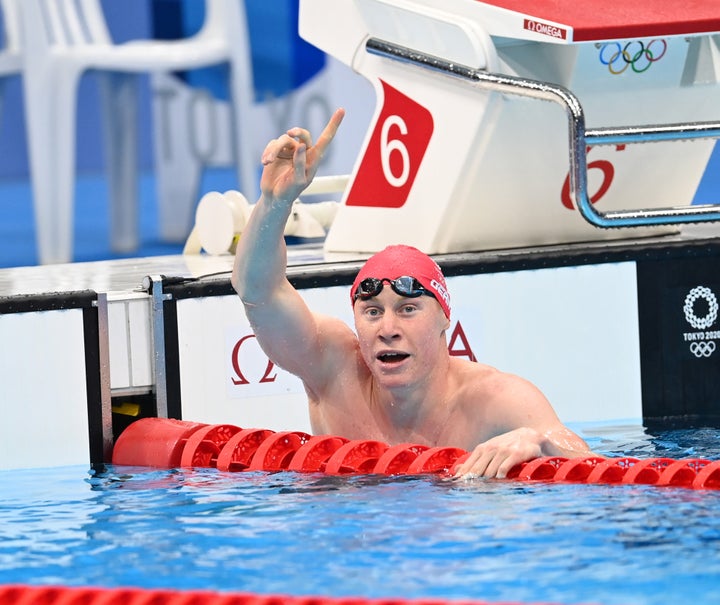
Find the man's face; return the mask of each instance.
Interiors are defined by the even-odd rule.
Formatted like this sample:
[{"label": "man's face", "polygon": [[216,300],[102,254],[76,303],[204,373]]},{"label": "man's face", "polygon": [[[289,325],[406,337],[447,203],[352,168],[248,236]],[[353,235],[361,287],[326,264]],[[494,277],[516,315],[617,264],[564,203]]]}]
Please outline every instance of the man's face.
[{"label": "man's face", "polygon": [[436,364],[441,355],[447,355],[447,346],[445,332],[449,326],[449,322],[436,299],[425,295],[413,298],[397,295],[387,283],[378,295],[365,300],[359,299],[355,302],[354,311],[355,324],[362,355],[370,370],[381,385],[387,388],[408,386],[423,380]]}]

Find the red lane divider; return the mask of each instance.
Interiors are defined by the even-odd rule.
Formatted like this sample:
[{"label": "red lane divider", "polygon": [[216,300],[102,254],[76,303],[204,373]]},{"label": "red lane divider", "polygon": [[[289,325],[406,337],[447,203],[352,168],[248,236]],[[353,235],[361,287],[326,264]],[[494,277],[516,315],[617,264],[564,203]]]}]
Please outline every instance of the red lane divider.
[{"label": "red lane divider", "polygon": [[189,437],[196,431],[206,426],[206,424],[160,418],[138,420],[131,424],[128,430],[123,431],[114,448],[112,460],[113,464],[133,466],[152,466],[160,468],[176,468],[180,466],[184,447]]},{"label": "red lane divider", "polygon": [[206,426],[194,431],[187,439],[182,451],[180,466],[185,467],[216,467],[218,454],[233,435],[240,431],[240,428],[232,425],[221,424]]},{"label": "red lane divider", "polygon": [[459,458],[467,454],[465,450],[452,447],[432,447],[422,452],[409,466],[406,472],[408,474],[437,473],[449,473],[450,469],[454,466]]},{"label": "red lane divider", "polygon": [[720,489],[720,461],[716,460],[702,467],[697,473],[690,486],[695,489]]},{"label": "red lane divider", "polygon": [[590,474],[597,465],[604,462],[607,459],[600,457],[588,457],[586,458],[576,458],[570,459],[560,465],[554,477],[556,481],[569,482],[585,482]]},{"label": "red lane divider", "polygon": [[508,473],[508,478],[516,478],[520,480],[553,480],[561,465],[568,461],[568,458],[562,457],[542,457],[517,466]]},{"label": "red lane divider", "polygon": [[670,485],[674,486],[691,487],[693,482],[696,478],[699,471],[712,462],[710,460],[700,459],[681,459],[673,462],[664,468],[657,481],[656,484],[665,486]]},{"label": "red lane divider", "polygon": [[627,470],[623,476],[622,483],[631,484],[656,484],[658,481],[662,472],[671,464],[676,460],[665,458],[652,458],[639,461]]},{"label": "red lane divider", "polygon": [[[277,432],[265,429],[244,429],[228,424],[213,425],[157,418],[144,418],[133,423],[117,438],[112,457],[113,464],[162,468],[187,467],[214,467],[222,471],[275,471],[320,472],[330,474],[440,474],[451,475],[469,457],[469,452],[456,447],[435,447],[406,443],[391,446],[376,440],[353,440],[329,435],[313,436],[297,431]],[[556,456],[538,458],[515,466],[508,474],[508,478],[524,481],[566,482],[608,484],[641,484],[699,489],[720,489],[720,460],[652,458],[642,460],[632,457],[604,458],[596,456],[570,459]]]},{"label": "red lane divider", "polygon": [[296,471],[315,472],[324,472],[328,460],[342,445],[348,442],[348,439],[341,437],[322,435],[312,437],[302,445],[296,452],[288,466],[288,470]]},{"label": "red lane divider", "polygon": [[[245,429],[235,434],[225,445],[218,456],[217,461],[217,466],[218,470],[236,472],[248,469],[257,450],[264,440],[273,435],[273,431],[262,429]],[[115,449],[117,449],[124,432],[118,440]],[[150,466],[154,466],[151,461]]]},{"label": "red lane divider", "polygon": [[[125,588],[45,587],[18,585],[0,586],[0,602],[4,605],[349,605],[450,605],[454,602],[437,599],[428,600],[395,598],[386,599],[315,597],[298,597],[283,595],[261,595],[245,593],[223,593],[196,590],[188,591],[157,589]],[[485,601],[463,601],[463,605],[491,605]],[[493,602],[493,605],[514,605],[510,603]]]},{"label": "red lane divider", "polygon": [[378,441],[368,440],[352,440],[345,443],[338,448],[327,461],[324,472],[330,474],[372,473],[372,472],[382,454],[388,449],[388,445]]},{"label": "red lane divider", "polygon": [[376,473],[389,475],[406,473],[411,464],[417,459],[420,454],[430,449],[428,446],[408,443],[403,443],[389,447],[378,460],[373,470]]},{"label": "red lane divider", "polygon": [[279,432],[271,435],[263,441],[257,449],[253,457],[248,470],[254,470],[277,471],[287,469],[293,456],[300,447],[310,439],[311,435],[301,432]]}]

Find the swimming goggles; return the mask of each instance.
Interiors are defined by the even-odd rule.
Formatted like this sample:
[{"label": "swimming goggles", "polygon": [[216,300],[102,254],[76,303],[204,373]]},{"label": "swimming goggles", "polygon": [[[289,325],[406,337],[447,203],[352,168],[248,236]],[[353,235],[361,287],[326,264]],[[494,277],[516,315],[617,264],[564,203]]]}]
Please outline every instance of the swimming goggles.
[{"label": "swimming goggles", "polygon": [[359,284],[353,298],[355,300],[359,299],[366,300],[376,296],[381,292],[384,286],[384,282],[388,282],[395,293],[402,296],[410,298],[415,298],[424,295],[435,297],[433,293],[422,286],[422,284],[415,278],[411,276],[401,276],[393,280],[386,278],[376,278],[372,277],[362,280]]}]

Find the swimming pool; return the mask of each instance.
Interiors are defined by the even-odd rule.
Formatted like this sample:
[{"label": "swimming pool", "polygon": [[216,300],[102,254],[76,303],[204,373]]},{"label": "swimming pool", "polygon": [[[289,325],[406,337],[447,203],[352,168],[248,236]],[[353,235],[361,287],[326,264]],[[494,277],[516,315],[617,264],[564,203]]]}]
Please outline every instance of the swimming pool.
[{"label": "swimming pool", "polygon": [[[0,584],[25,583],[34,585],[125,586],[253,592],[263,594],[462,599],[497,601],[660,605],[671,602],[716,603],[720,598],[720,562],[716,555],[720,541],[720,492],[635,485],[592,485],[493,481],[453,482],[438,477],[330,476],[284,472],[223,473],[213,469],[159,470],[109,466],[97,472],[74,466],[55,469],[1,471],[0,476]],[[715,428],[648,430],[632,425],[587,427],[581,431],[596,451],[612,455],[720,458],[720,432]]]}]

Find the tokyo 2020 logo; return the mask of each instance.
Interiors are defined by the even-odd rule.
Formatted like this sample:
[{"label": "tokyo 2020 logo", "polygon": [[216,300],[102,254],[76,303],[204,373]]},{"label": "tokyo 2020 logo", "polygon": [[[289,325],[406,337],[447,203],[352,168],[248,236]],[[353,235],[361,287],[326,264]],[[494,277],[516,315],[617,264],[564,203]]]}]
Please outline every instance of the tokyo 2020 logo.
[{"label": "tokyo 2020 logo", "polygon": [[[709,330],[717,320],[719,307],[717,298],[710,288],[703,286],[698,286],[691,289],[685,298],[683,308],[685,320],[697,331],[684,333],[684,341],[690,342],[689,351],[697,358],[708,358],[713,354],[716,348],[716,339],[720,338],[720,331],[713,331]],[[697,308],[695,304],[702,300],[705,304],[701,313]]]}]

